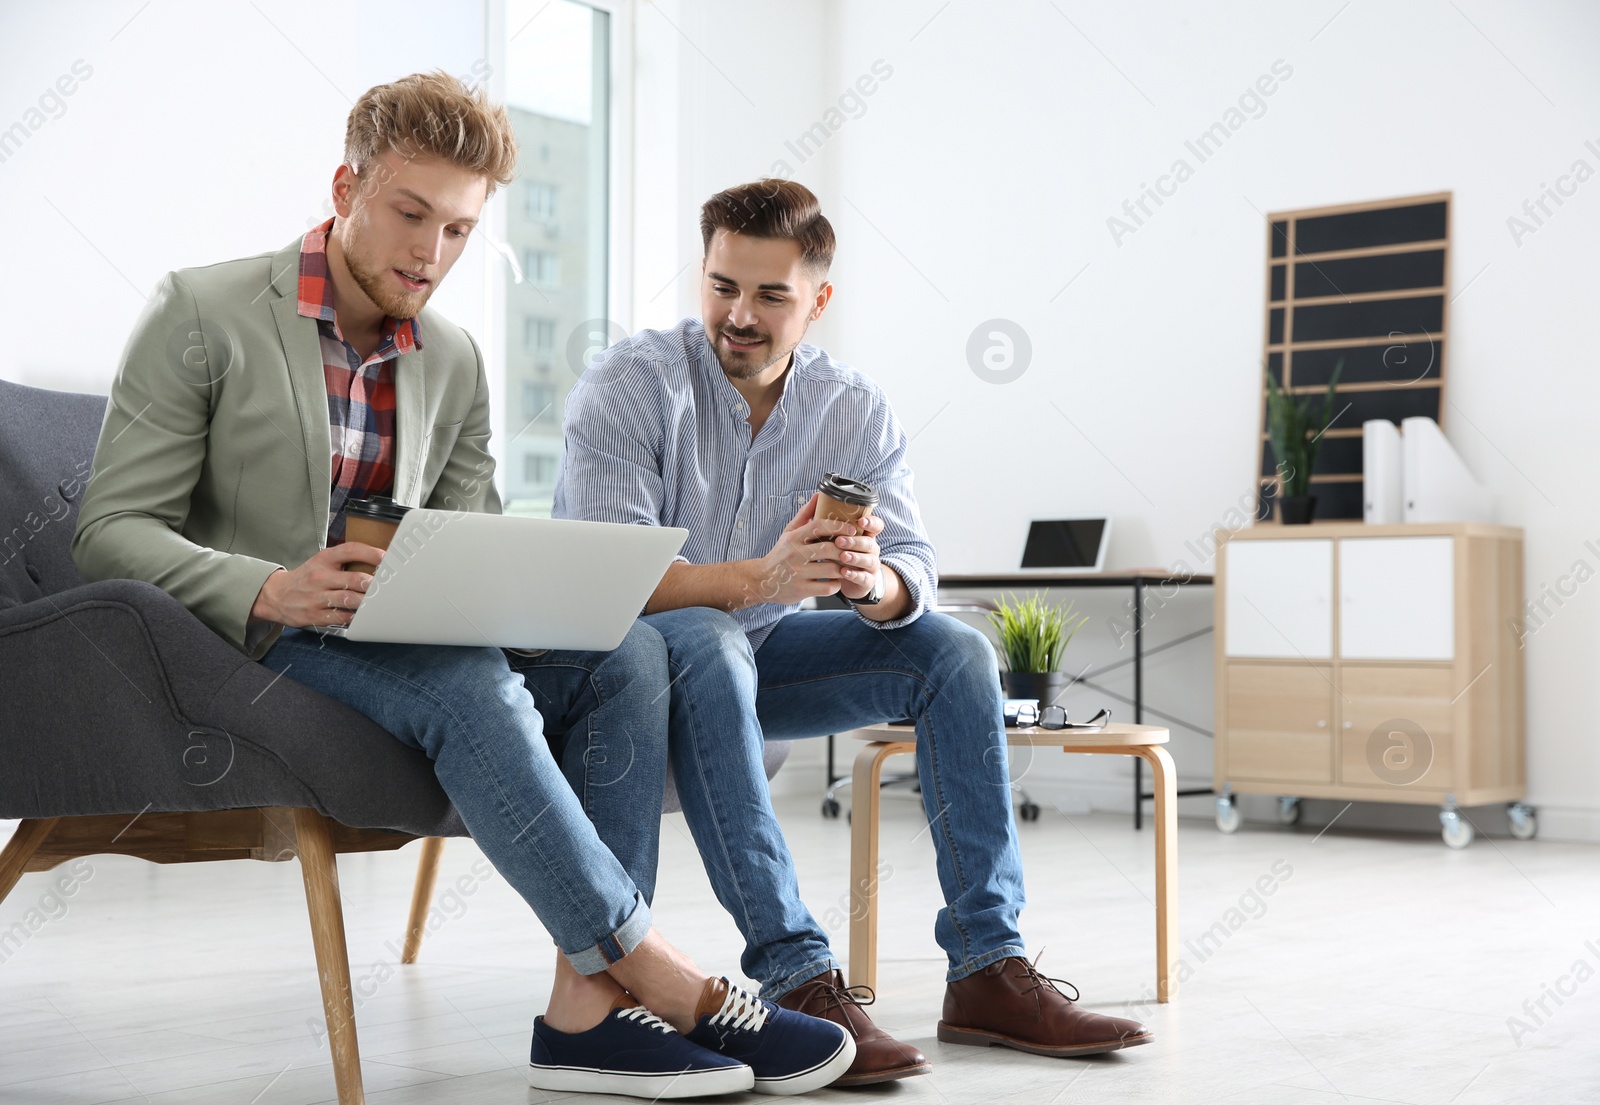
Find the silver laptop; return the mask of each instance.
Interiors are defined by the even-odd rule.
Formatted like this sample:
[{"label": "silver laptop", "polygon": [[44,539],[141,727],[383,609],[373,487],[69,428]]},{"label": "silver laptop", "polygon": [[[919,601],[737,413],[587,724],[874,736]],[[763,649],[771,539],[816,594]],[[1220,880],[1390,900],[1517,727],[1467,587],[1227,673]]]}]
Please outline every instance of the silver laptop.
[{"label": "silver laptop", "polygon": [[415,508],[400,523],[371,586],[342,636],[358,641],[543,649],[612,650],[620,644],[689,534],[686,529],[521,517]]}]

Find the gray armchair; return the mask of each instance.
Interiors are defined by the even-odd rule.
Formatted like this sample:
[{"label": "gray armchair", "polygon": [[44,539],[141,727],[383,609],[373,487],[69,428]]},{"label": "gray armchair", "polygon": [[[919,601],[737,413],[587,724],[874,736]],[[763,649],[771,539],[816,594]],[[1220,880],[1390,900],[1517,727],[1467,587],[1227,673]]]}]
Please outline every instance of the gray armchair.
[{"label": "gray armchair", "polygon": [[[220,639],[160,588],[130,579],[84,584],[68,551],[106,403],[102,397],[37,390],[0,381],[0,764],[0,817],[23,820],[0,856],[0,901],[26,872],[43,871],[82,856],[115,852],[162,863],[228,859],[300,860],[340,1103],[354,1105],[364,1100],[336,861],[336,853],[394,849],[427,837],[406,937],[407,959],[414,958],[431,895],[441,837],[468,835],[424,754],[404,746],[364,716],[252,661]],[[774,745],[767,758],[770,776],[788,749]]]},{"label": "gray armchair", "polygon": [[101,397],[43,391],[0,381],[0,763],[0,817],[24,819],[0,857],[0,900],[23,875],[94,853],[126,854],[161,863],[243,858],[301,861],[339,1099],[345,1105],[364,1100],[335,854],[397,848],[416,838],[467,835],[425,756],[399,743],[365,716],[275,673],[231,648],[158,587],[127,579],[84,584],[68,552],[105,407]]}]

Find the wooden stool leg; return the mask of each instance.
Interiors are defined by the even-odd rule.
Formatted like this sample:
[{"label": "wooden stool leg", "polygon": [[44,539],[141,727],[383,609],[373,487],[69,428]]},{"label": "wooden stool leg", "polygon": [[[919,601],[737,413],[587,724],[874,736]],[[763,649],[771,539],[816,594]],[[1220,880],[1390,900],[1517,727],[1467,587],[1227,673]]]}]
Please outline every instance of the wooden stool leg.
[{"label": "wooden stool leg", "polygon": [[425,921],[432,897],[445,839],[436,837],[425,837],[422,843],[408,923],[403,946],[402,964],[410,964],[415,962],[425,930]]},{"label": "wooden stool leg", "polygon": [[26,819],[20,822],[8,844],[0,855],[0,901],[4,900],[23,874],[28,862],[54,829],[61,818],[45,818],[41,819]]},{"label": "wooden stool leg", "polygon": [[863,747],[854,761],[850,812],[851,822],[850,909],[849,924],[848,979],[850,985],[876,986],[878,833],[881,804],[880,783],[883,762],[888,756],[915,746],[873,742]]},{"label": "wooden stool leg", "polygon": [[1175,942],[1177,938],[1176,775],[1172,759],[1165,749],[1157,744],[1136,749],[1136,755],[1151,766],[1154,796],[1157,975],[1157,1002],[1167,1003],[1177,995]]},{"label": "wooden stool leg", "polygon": [[322,992],[339,1105],[365,1105],[362,1084],[347,947],[338,884],[338,874],[329,820],[313,809],[294,808],[297,841]]}]

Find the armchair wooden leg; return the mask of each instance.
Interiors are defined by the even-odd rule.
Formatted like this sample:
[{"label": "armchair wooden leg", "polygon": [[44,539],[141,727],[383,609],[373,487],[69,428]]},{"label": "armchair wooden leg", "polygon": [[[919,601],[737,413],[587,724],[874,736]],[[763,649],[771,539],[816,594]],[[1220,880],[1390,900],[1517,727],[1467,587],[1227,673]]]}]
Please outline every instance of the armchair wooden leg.
[{"label": "armchair wooden leg", "polygon": [[1176,997],[1178,988],[1175,947],[1177,934],[1176,775],[1172,759],[1163,747],[1152,745],[1139,748],[1135,754],[1151,766],[1154,798],[1157,977],[1157,1002],[1168,1002]]},{"label": "armchair wooden leg", "polygon": [[851,788],[851,848],[848,980],[850,985],[876,987],[878,915],[878,854],[881,795],[880,784],[883,762],[891,755],[914,751],[914,744],[873,742],[865,745],[855,758]]},{"label": "armchair wooden leg", "polygon": [[425,930],[425,922],[433,894],[445,838],[425,837],[422,843],[408,923],[403,946],[402,964],[410,964],[415,962]]},{"label": "armchair wooden leg", "polygon": [[294,812],[298,854],[300,859],[320,980],[339,1105],[364,1105],[351,982],[334,847],[330,829],[331,822],[315,810],[297,807]]},{"label": "armchair wooden leg", "polygon": [[10,841],[0,853],[0,901],[4,900],[25,871],[26,865],[57,825],[59,818],[27,819],[20,822]]}]

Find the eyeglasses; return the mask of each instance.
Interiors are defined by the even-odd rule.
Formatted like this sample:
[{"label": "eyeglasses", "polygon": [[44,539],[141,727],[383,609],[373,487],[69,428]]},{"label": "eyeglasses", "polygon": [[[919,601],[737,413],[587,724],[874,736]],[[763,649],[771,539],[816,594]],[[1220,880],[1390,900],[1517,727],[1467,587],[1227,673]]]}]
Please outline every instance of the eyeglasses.
[{"label": "eyeglasses", "polygon": [[1030,704],[1025,704],[1018,708],[1017,724],[1022,727],[1035,727],[1048,730],[1059,730],[1067,728],[1078,730],[1092,730],[1103,729],[1112,716],[1109,708],[1103,708],[1086,722],[1069,723],[1066,707],[1058,705],[1049,705],[1042,707]]}]

